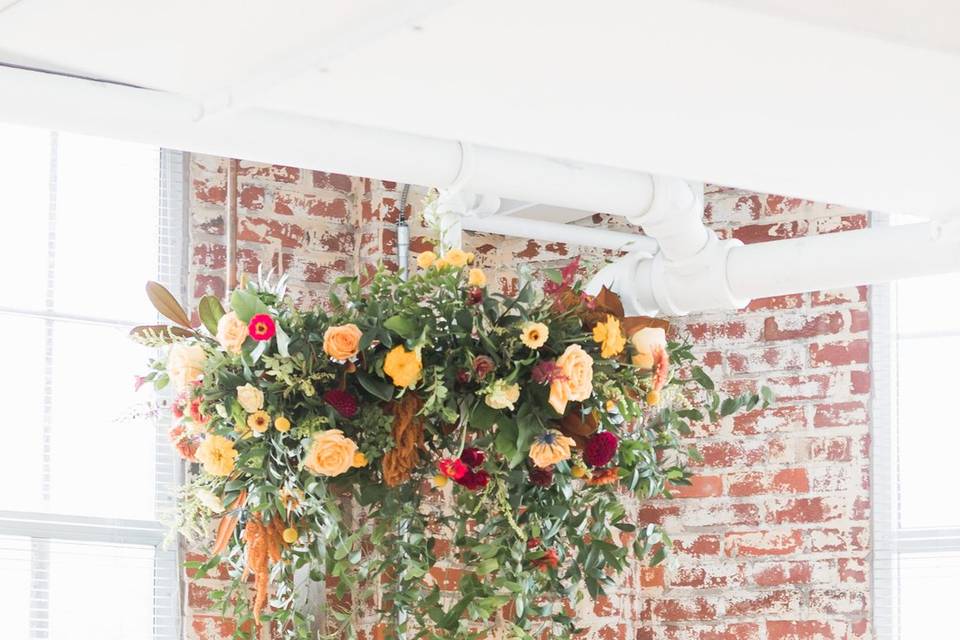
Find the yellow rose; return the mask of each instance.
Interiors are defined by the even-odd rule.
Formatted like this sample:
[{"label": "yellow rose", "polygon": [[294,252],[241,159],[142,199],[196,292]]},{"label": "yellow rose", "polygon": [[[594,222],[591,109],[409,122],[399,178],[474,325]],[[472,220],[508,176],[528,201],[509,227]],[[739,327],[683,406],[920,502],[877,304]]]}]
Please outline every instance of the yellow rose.
[{"label": "yellow rose", "polygon": [[181,392],[191,383],[199,379],[203,372],[203,368],[206,357],[206,353],[200,345],[194,344],[176,343],[170,347],[167,360],[167,373],[176,390]]},{"label": "yellow rose", "polygon": [[468,285],[478,287],[485,287],[487,283],[487,278],[484,272],[478,268],[473,268],[469,270],[468,281]]},{"label": "yellow rose", "polygon": [[391,378],[394,385],[401,388],[413,386],[419,379],[422,368],[421,358],[417,351],[407,351],[403,345],[398,345],[388,353],[384,362],[383,371]]},{"label": "yellow rose", "polygon": [[368,466],[368,460],[364,453],[358,451],[358,452],[354,454],[354,457],[352,465],[355,468],[360,468]]},{"label": "yellow rose", "polygon": [[260,410],[248,416],[247,422],[247,426],[254,431],[258,433],[263,433],[269,428],[271,420],[269,415],[267,412]]},{"label": "yellow rose", "polygon": [[231,311],[223,315],[218,322],[216,338],[221,347],[229,353],[238,354],[241,352],[243,344],[249,333],[247,324],[239,319],[235,312]]},{"label": "yellow rose", "polygon": [[470,260],[470,254],[467,253],[460,249],[454,248],[446,252],[443,257],[446,262],[454,267],[461,268],[467,264]]},{"label": "yellow rose", "polygon": [[304,467],[315,474],[333,477],[344,473],[353,467],[357,446],[354,441],[344,436],[342,431],[335,429],[315,433],[313,441],[304,461]]},{"label": "yellow rose", "polygon": [[221,477],[229,475],[234,470],[235,461],[239,454],[234,448],[234,444],[230,439],[217,435],[208,435],[201,443],[196,452],[196,459],[202,463],[204,469],[208,474]]},{"label": "yellow rose", "polygon": [[667,343],[665,329],[656,327],[646,327],[634,333],[630,340],[634,351],[632,358],[632,364],[640,368],[647,369],[652,368],[655,360],[655,353],[660,349],[666,349]]},{"label": "yellow rose", "polygon": [[592,393],[592,372],[593,359],[578,344],[568,346],[562,355],[558,358],[556,363],[562,375],[552,381],[549,396],[549,403],[562,416],[565,412],[567,402],[586,400]]},{"label": "yellow rose", "polygon": [[276,418],[274,425],[277,431],[283,433],[288,432],[291,428],[291,423],[289,419],[283,416],[281,416]]},{"label": "yellow rose", "polygon": [[622,332],[620,322],[617,318],[612,315],[608,314],[605,321],[596,325],[593,330],[593,338],[595,342],[601,344],[601,356],[604,358],[611,358],[621,353],[625,347],[626,339]]},{"label": "yellow rose", "polygon": [[237,388],[237,399],[242,408],[248,413],[255,413],[263,408],[264,400],[264,396],[263,391],[248,383]]},{"label": "yellow rose", "polygon": [[551,429],[537,437],[530,449],[529,456],[537,467],[546,468],[571,457],[571,447],[575,445],[575,441],[569,437],[556,430]]},{"label": "yellow rose", "polygon": [[328,328],[324,335],[323,348],[325,353],[334,360],[341,361],[346,361],[355,357],[359,351],[359,343],[363,332],[353,323]]},{"label": "yellow rose", "polygon": [[423,269],[427,269],[435,262],[437,258],[436,254],[432,251],[427,250],[423,252],[418,255],[417,260],[417,264],[419,268]]},{"label": "yellow rose", "polygon": [[503,380],[497,380],[489,386],[489,392],[485,395],[484,400],[486,405],[494,409],[503,409],[505,408],[514,409],[514,404],[518,401],[520,393],[520,388],[519,384],[508,384]]},{"label": "yellow rose", "polygon": [[530,349],[538,349],[545,343],[549,336],[549,329],[545,324],[537,322],[526,322],[521,327],[521,342]]}]

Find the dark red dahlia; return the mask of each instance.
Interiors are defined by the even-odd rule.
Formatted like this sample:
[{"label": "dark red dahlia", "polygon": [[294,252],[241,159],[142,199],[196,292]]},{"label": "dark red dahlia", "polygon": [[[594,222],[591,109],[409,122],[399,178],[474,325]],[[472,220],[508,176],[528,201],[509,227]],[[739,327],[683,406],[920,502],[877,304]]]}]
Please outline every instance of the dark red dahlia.
[{"label": "dark red dahlia", "polygon": [[554,471],[552,466],[544,468],[536,467],[534,466],[529,469],[528,476],[531,483],[540,487],[548,487],[552,485],[554,478]]},{"label": "dark red dahlia", "polygon": [[466,301],[468,305],[475,305],[479,304],[483,302],[484,296],[484,289],[480,287],[470,287],[467,291],[467,296]]},{"label": "dark red dahlia", "polygon": [[463,451],[460,457],[461,461],[471,468],[475,468],[481,466],[485,460],[485,453],[477,448],[471,447],[467,447]]},{"label": "dark red dahlia", "polygon": [[442,475],[459,482],[468,473],[469,469],[461,460],[449,458],[444,458],[439,461],[437,466]]},{"label": "dark red dahlia", "polygon": [[322,398],[330,405],[342,416],[349,419],[355,416],[358,410],[358,406],[357,399],[351,394],[345,390],[333,389],[327,391]]},{"label": "dark red dahlia", "polygon": [[485,487],[486,487],[489,481],[489,475],[485,470],[481,469],[479,470],[468,470],[458,482],[462,486],[471,491],[476,491]]},{"label": "dark red dahlia", "polygon": [[481,381],[494,371],[496,367],[495,362],[489,356],[483,355],[479,355],[474,359],[473,364],[474,373],[477,379]]},{"label": "dark red dahlia", "polygon": [[607,465],[613,458],[616,453],[619,442],[617,436],[610,432],[599,432],[590,437],[584,448],[583,455],[584,462],[589,465],[595,467],[601,467]]},{"label": "dark red dahlia", "polygon": [[534,382],[538,384],[547,384],[555,380],[563,378],[562,370],[559,368],[554,360],[539,361],[531,371],[531,377]]}]

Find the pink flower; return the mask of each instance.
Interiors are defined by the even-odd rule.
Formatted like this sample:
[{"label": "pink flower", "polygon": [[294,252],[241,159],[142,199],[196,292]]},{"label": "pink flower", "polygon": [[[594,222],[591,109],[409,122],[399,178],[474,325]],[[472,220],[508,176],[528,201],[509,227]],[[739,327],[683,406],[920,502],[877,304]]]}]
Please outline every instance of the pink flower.
[{"label": "pink flower", "polygon": [[496,366],[494,361],[489,356],[483,355],[478,355],[473,362],[473,368],[476,379],[482,381],[491,373],[495,370]]},{"label": "pink flower", "polygon": [[594,434],[587,442],[584,448],[583,455],[584,462],[593,467],[602,467],[609,463],[613,458],[617,451],[619,439],[613,433],[604,431]]},{"label": "pink flower", "polygon": [[468,467],[459,459],[444,458],[439,461],[437,466],[442,475],[455,481],[460,482],[469,471]]},{"label": "pink flower", "polygon": [[263,341],[270,340],[276,333],[276,328],[275,321],[267,314],[256,314],[251,319],[248,326],[249,335],[254,339],[258,341]]},{"label": "pink flower", "polygon": [[358,406],[357,399],[351,394],[345,390],[331,389],[324,394],[323,399],[330,405],[342,416],[348,419],[354,417],[358,410]]}]

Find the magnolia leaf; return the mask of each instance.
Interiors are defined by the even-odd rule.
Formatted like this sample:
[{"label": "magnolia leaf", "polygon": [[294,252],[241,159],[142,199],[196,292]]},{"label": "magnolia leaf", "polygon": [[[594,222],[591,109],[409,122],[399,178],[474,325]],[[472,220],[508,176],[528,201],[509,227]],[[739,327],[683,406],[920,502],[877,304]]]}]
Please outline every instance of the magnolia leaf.
[{"label": "magnolia leaf", "polygon": [[387,319],[383,324],[384,327],[396,333],[406,339],[411,339],[417,336],[417,327],[413,320],[407,317],[399,315],[394,315]]},{"label": "magnolia leaf", "polygon": [[158,283],[153,281],[148,281],[146,285],[146,292],[148,297],[153,305],[160,314],[182,327],[191,328],[189,317],[186,312],[171,293],[164,287]]},{"label": "magnolia leaf", "polygon": [[359,382],[363,388],[376,397],[384,401],[389,401],[393,398],[394,388],[393,384],[385,381],[377,379],[359,370],[356,375]]},{"label": "magnolia leaf", "polygon": [[195,335],[194,331],[175,326],[163,325],[141,325],[133,328],[129,333],[130,337],[137,342],[149,346],[157,346],[160,344],[171,344],[179,341],[183,338],[191,337]]},{"label": "magnolia leaf", "polygon": [[289,348],[290,338],[282,328],[279,323],[276,323],[276,333],[275,335],[277,343],[277,348],[280,355],[284,357],[289,357]]},{"label": "magnolia leaf", "polygon": [[712,391],[715,387],[714,383],[707,373],[701,367],[693,367],[691,373],[692,377],[699,385],[705,389]]},{"label": "magnolia leaf", "polygon": [[198,312],[200,319],[204,326],[212,335],[216,335],[219,321],[225,312],[218,298],[208,295],[202,298],[198,305]]},{"label": "magnolia leaf", "polygon": [[268,312],[268,308],[264,304],[254,292],[239,289],[232,292],[230,303],[233,310],[241,321],[245,322],[249,322],[254,315]]}]

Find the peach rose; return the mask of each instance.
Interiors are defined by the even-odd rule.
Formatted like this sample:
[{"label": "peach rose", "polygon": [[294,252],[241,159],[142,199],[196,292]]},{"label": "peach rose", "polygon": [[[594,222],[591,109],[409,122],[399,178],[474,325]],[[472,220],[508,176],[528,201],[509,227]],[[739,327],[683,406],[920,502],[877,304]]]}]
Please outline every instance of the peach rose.
[{"label": "peach rose", "polygon": [[248,413],[254,413],[262,409],[264,405],[264,393],[258,388],[248,383],[237,388],[237,399],[242,408]]},{"label": "peach rose", "polygon": [[631,361],[634,366],[645,369],[650,369],[654,366],[656,352],[661,349],[666,349],[667,343],[665,329],[656,327],[647,327],[638,331],[631,336],[630,341],[634,351]]},{"label": "peach rose", "polygon": [[358,445],[352,440],[344,436],[343,432],[337,429],[333,429],[315,433],[313,441],[304,461],[304,466],[314,474],[328,476],[337,476],[351,469],[354,463]]},{"label": "peach rose", "polygon": [[345,361],[352,359],[359,353],[359,343],[363,332],[353,323],[338,326],[330,327],[325,331],[323,346],[324,352],[334,360]]},{"label": "peach rose", "polygon": [[551,382],[549,397],[549,403],[561,416],[565,413],[567,402],[586,400],[592,393],[593,358],[578,345],[574,344],[568,346],[564,352],[556,361],[556,365],[561,374]]},{"label": "peach rose", "polygon": [[176,343],[170,347],[167,360],[167,373],[176,390],[183,391],[188,385],[201,377],[206,357],[206,353],[200,345],[194,344]]},{"label": "peach rose", "polygon": [[237,354],[241,352],[243,343],[249,334],[248,325],[239,319],[235,312],[231,311],[223,315],[218,322],[216,338],[221,347],[226,351],[230,353]]}]

